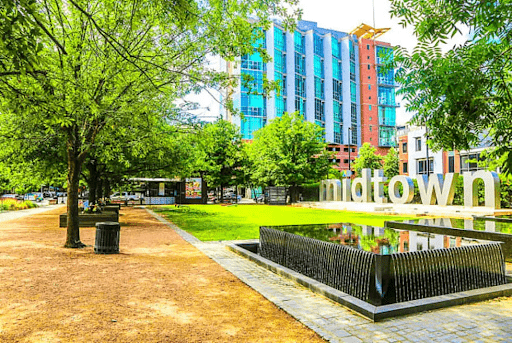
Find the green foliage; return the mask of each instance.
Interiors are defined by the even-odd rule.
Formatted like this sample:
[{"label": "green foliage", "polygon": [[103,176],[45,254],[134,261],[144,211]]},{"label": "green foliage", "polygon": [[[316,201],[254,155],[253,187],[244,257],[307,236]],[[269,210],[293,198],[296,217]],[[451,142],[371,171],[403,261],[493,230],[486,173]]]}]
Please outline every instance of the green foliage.
[{"label": "green foliage", "polygon": [[400,174],[399,169],[399,158],[397,150],[392,147],[384,158],[383,163],[383,168],[384,176],[388,178],[388,179],[392,178],[392,177]]},{"label": "green foliage", "polygon": [[0,211],[10,211],[28,209],[38,207],[31,201],[20,201],[13,199],[2,199],[4,200],[0,200]]},{"label": "green foliage", "polygon": [[316,183],[304,185],[302,187],[302,193],[303,201],[319,201],[320,182],[316,182]]},{"label": "green foliage", "polygon": [[368,143],[364,143],[362,147],[359,150],[359,154],[352,165],[352,167],[359,176],[363,168],[368,168],[372,170],[372,174],[374,169],[382,169],[382,157],[375,153],[376,148]]},{"label": "green foliage", "polygon": [[39,62],[38,55],[42,49],[40,37],[44,34],[43,29],[45,30],[44,21],[41,15],[38,11],[36,0],[7,0],[0,2],[0,76],[8,71],[11,65],[18,71],[23,72],[30,72],[39,66]]},{"label": "green foliage", "polygon": [[263,128],[255,132],[255,138],[249,150],[249,155],[253,165],[253,173],[252,178],[255,184],[261,186],[299,186],[306,183],[318,181],[325,178],[330,167],[329,154],[325,149],[326,145],[323,140],[323,129],[317,125],[306,121],[297,113],[289,114],[285,113],[282,117],[273,120]]},{"label": "green foliage", "polygon": [[198,158],[198,163],[196,168],[204,175],[205,179],[210,187],[223,187],[233,185],[242,184],[244,173],[243,167],[245,163],[246,158],[239,128],[235,125],[225,120],[219,120],[214,123],[206,124],[199,136],[199,149],[201,154]]},{"label": "green foliage", "polygon": [[[392,6],[391,15],[400,18],[403,26],[412,25],[419,42],[411,55],[404,49],[397,49],[395,59],[398,69],[396,79],[401,86],[399,91],[408,103],[406,110],[417,113],[413,119],[413,123],[427,125],[433,149],[466,150],[479,144],[486,135],[494,147],[491,156],[502,164],[502,171],[508,173],[512,172],[512,80],[512,61],[510,57],[512,37],[512,13],[510,0],[499,1],[441,0],[391,0]],[[471,34],[465,44],[454,47],[445,54],[441,53],[440,44],[457,34],[462,26],[469,27]]]},{"label": "green foliage", "polygon": [[[269,24],[269,17],[276,14],[283,17],[287,25],[301,13],[295,9],[296,0],[283,0],[293,12],[290,16],[280,0],[261,1],[196,1],[192,0],[131,2],[112,0],[57,0],[41,1],[22,0],[14,4],[0,5],[0,33],[8,39],[0,45],[0,146],[7,145],[26,161],[37,162],[41,160],[67,174],[69,227],[66,245],[72,247],[81,246],[79,241],[77,192],[83,165],[88,158],[93,159],[99,155],[102,161],[112,161],[113,157],[99,149],[110,148],[113,135],[120,139],[118,148],[131,144],[122,138],[133,132],[150,132],[164,121],[181,128],[184,124],[177,119],[177,114],[187,109],[186,105],[173,110],[170,105],[186,95],[209,87],[222,88],[235,86],[235,81],[225,72],[214,72],[208,65],[207,54],[216,54],[228,60],[252,52],[252,44]],[[142,146],[155,141],[139,139],[137,148],[130,146],[128,154],[143,158],[150,152]],[[157,155],[161,162],[164,152],[159,151]],[[232,104],[228,96],[225,105]]]},{"label": "green foliage", "polygon": [[343,177],[341,171],[333,167],[331,167],[328,172],[328,174],[327,178],[330,179],[336,179],[341,180]]}]

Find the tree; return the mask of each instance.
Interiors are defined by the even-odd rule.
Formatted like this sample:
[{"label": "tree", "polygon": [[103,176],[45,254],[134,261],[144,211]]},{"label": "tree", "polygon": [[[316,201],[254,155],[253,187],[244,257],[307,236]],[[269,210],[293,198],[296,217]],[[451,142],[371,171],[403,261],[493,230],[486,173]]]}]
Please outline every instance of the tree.
[{"label": "tree", "polygon": [[[398,68],[396,78],[401,87],[399,91],[408,102],[407,110],[418,113],[413,117],[413,123],[428,126],[432,149],[467,150],[473,146],[477,146],[484,136],[489,136],[494,146],[493,154],[496,159],[503,157],[503,172],[512,173],[512,80],[510,76],[512,71],[512,4],[510,0],[496,1],[444,0],[391,0],[392,6],[391,15],[402,19],[400,23],[404,26],[412,25],[419,44],[410,55],[403,48],[397,51],[395,60]],[[463,26],[468,27],[471,33],[463,45],[455,46],[446,53],[441,53],[440,45],[459,32]]]},{"label": "tree", "polygon": [[357,174],[360,175],[363,168],[368,168],[372,170],[382,168],[382,156],[375,154],[376,148],[368,143],[364,143],[362,147],[359,149],[359,153],[358,157],[354,160],[353,167]]},{"label": "tree", "polygon": [[225,120],[219,120],[214,123],[206,124],[199,136],[200,142],[199,146],[203,155],[199,159],[198,169],[204,175],[207,182],[211,187],[221,187],[221,202],[223,199],[223,189],[227,186],[238,185],[244,174],[244,151],[239,128],[235,125]]},{"label": "tree", "polygon": [[282,117],[273,120],[254,134],[255,138],[251,146],[250,155],[253,165],[253,173],[252,178],[255,184],[261,186],[273,185],[290,187],[291,202],[296,202],[298,194],[297,187],[306,183],[318,181],[326,177],[330,166],[330,154],[325,150],[326,145],[323,138],[323,129],[317,125],[306,121],[297,113],[289,114],[285,113]]},{"label": "tree", "polygon": [[36,1],[30,0],[20,0],[14,1],[0,1],[0,77],[10,73],[31,72],[39,65],[38,55],[42,49],[39,38],[44,35],[50,35],[44,24],[37,7]]},{"label": "tree", "polygon": [[383,166],[384,176],[388,178],[389,179],[393,177],[394,176],[399,175],[399,158],[397,150],[395,150],[392,146],[388,152],[388,153],[384,158],[383,162]]},{"label": "tree", "polygon": [[[25,140],[36,146],[51,146],[54,141],[64,144],[67,165],[68,217],[66,247],[81,247],[78,222],[78,189],[82,168],[92,149],[100,148],[98,139],[106,129],[129,129],[130,123],[158,122],[157,118],[166,118],[168,114],[159,110],[158,104],[168,103],[191,92],[196,92],[206,87],[226,87],[234,83],[228,74],[211,71],[207,64],[206,55],[212,53],[230,60],[253,51],[252,42],[259,36],[256,28],[268,26],[270,14],[286,14],[278,0],[260,1],[204,1],[182,0],[172,1],[60,0],[25,2],[36,4],[33,13],[40,15],[45,34],[38,35],[37,44],[40,66],[29,71],[5,59],[0,80],[0,146],[14,141]],[[21,54],[33,44],[27,43],[28,48],[10,49],[14,54]],[[31,22],[21,28],[31,27]],[[253,22],[249,17],[260,19]]]},{"label": "tree", "polygon": [[194,138],[196,130],[192,127],[174,125],[161,118],[151,118],[157,121],[151,123],[145,122],[133,122],[127,127],[106,128],[98,138],[98,143],[91,150],[82,170],[82,174],[88,185],[90,203],[96,203],[97,199],[108,195],[111,189],[126,184],[126,180],[132,177],[148,177],[148,175],[157,175],[161,177],[189,176],[195,153]]}]

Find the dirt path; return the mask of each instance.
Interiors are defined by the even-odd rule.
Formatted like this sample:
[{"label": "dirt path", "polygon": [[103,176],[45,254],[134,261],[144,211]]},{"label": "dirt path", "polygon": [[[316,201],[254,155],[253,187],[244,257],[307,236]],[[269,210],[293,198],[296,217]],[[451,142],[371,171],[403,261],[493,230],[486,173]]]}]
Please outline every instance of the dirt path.
[{"label": "dirt path", "polygon": [[58,228],[58,215],[64,210],[60,209],[0,223],[0,342],[324,342],[319,336],[283,312],[179,237],[176,233],[154,219],[143,209],[122,209],[121,214],[121,255],[97,255],[93,253],[95,228],[81,228],[81,239],[88,247],[80,250],[64,249],[65,229]]}]

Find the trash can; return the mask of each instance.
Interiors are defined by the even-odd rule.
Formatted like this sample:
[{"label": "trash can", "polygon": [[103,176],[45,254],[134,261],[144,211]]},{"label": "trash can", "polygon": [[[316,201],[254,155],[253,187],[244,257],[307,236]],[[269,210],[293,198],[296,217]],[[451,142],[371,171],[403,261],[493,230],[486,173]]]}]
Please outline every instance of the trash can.
[{"label": "trash can", "polygon": [[97,222],[96,225],[96,234],[94,250],[95,254],[115,254],[119,253],[120,228],[120,224],[117,222]]}]

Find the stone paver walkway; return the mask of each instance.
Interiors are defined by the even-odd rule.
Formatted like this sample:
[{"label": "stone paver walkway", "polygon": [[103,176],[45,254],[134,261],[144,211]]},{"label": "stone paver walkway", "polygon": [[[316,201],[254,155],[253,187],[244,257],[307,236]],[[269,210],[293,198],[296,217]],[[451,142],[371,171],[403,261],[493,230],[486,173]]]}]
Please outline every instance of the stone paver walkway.
[{"label": "stone paver walkway", "polygon": [[251,262],[228,250],[224,242],[201,242],[181,229],[150,211],[157,218],[179,233],[186,240],[265,297],[330,342],[512,342],[512,298],[504,298],[473,304],[454,307],[391,319],[375,323],[328,299],[313,293],[298,284],[283,278]]}]

